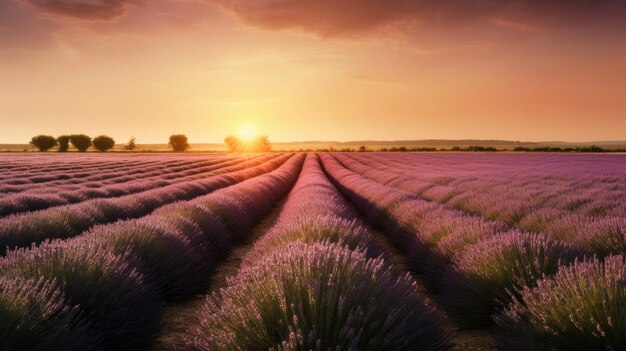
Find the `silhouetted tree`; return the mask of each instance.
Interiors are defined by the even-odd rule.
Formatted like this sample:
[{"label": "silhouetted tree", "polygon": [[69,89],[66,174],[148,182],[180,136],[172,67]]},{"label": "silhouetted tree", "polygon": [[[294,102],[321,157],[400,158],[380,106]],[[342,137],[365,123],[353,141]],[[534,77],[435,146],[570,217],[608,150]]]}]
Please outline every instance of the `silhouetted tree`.
[{"label": "silhouetted tree", "polygon": [[183,152],[187,150],[190,146],[188,142],[188,138],[185,135],[181,134],[176,134],[170,136],[168,145],[176,152]]},{"label": "silhouetted tree", "polygon": [[92,141],[90,137],[86,135],[82,134],[78,134],[74,135],[70,135],[70,141],[73,146],[80,152],[84,152],[92,145]]},{"label": "silhouetted tree", "polygon": [[367,151],[367,147],[363,145],[359,147],[358,151],[361,152],[365,152]]},{"label": "silhouetted tree", "polygon": [[131,138],[127,144],[124,147],[125,150],[131,151],[135,150],[137,146],[136,145],[136,141],[135,137],[131,137]]},{"label": "silhouetted tree", "polygon": [[242,149],[240,139],[235,136],[230,135],[225,138],[224,141],[226,145],[229,152],[240,152]]},{"label": "silhouetted tree", "polygon": [[58,151],[61,152],[67,152],[69,148],[70,140],[70,136],[66,135],[62,135],[62,136],[57,137],[56,141],[57,141],[59,147]]},{"label": "silhouetted tree", "polygon": [[57,141],[54,137],[46,135],[40,135],[33,137],[30,142],[30,144],[37,148],[39,149],[37,150],[44,152],[56,146],[57,146]]},{"label": "silhouetted tree", "polygon": [[104,152],[113,148],[115,144],[115,143],[114,139],[108,136],[104,135],[101,135],[93,139],[92,143],[95,148],[100,152]]},{"label": "silhouetted tree", "polygon": [[254,151],[261,152],[270,152],[272,148],[271,144],[267,136],[257,136],[254,141],[254,146],[253,144],[254,149],[257,149]]}]

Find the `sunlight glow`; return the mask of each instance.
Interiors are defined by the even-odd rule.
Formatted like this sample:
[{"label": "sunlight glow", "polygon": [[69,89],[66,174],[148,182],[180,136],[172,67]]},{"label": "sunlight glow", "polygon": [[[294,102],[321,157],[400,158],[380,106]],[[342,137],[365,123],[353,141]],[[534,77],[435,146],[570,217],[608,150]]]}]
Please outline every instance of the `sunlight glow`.
[{"label": "sunlight glow", "polygon": [[247,124],[245,124],[240,127],[238,134],[239,138],[243,141],[251,141],[257,136],[257,132],[253,125]]}]

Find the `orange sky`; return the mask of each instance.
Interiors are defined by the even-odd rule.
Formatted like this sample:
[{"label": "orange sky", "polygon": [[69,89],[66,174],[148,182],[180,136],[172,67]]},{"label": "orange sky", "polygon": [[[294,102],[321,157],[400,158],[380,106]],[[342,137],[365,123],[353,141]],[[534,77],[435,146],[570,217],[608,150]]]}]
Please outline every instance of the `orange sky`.
[{"label": "orange sky", "polygon": [[221,142],[226,135],[238,132],[242,125],[251,125],[274,141],[321,140],[468,138],[523,140],[557,140],[580,141],[626,139],[626,8],[620,0],[573,0],[451,1],[446,3],[431,0],[1,0],[0,11],[0,143],[25,143],[35,134],[87,133],[91,135],[108,134],[123,143],[133,134],[139,142],[165,142],[171,133],[186,133],[192,142]]}]

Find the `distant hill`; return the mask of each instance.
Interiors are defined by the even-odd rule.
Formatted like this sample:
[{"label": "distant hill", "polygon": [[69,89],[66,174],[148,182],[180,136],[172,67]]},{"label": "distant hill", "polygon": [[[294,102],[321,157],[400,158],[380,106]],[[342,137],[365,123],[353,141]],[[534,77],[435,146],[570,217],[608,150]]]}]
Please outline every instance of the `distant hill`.
[{"label": "distant hill", "polygon": [[[365,146],[370,150],[376,150],[382,148],[402,147],[411,148],[443,148],[450,149],[455,146],[462,147],[474,146],[493,147],[499,149],[511,150],[517,147],[533,148],[538,147],[558,147],[565,148],[588,147],[592,145],[600,146],[604,149],[626,149],[626,140],[620,141],[565,142],[561,141],[549,141],[533,142],[497,140],[463,139],[426,139],[422,140],[394,140],[390,141],[364,140],[340,142],[336,141],[310,141],[276,142],[272,143],[274,150],[304,150],[327,149],[357,149],[361,146]],[[225,145],[221,143],[191,143],[191,151],[225,151]],[[163,152],[171,150],[167,144],[138,144],[136,151]],[[27,144],[0,144],[0,151],[33,151],[36,150]],[[123,144],[115,147],[114,151],[123,151]]]}]

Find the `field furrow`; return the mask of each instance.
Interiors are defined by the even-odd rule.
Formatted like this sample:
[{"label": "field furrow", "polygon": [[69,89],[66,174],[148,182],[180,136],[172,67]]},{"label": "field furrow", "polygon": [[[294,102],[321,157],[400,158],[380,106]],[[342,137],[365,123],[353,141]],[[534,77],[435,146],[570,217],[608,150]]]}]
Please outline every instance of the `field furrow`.
[{"label": "field furrow", "polygon": [[[251,161],[255,158],[222,159],[218,162],[212,162],[208,167],[201,164],[193,164],[189,166],[172,168],[162,171],[140,174],[141,175],[126,176],[118,182],[109,185],[99,182],[92,182],[74,185],[67,187],[55,186],[48,188],[39,188],[7,195],[0,199],[0,217],[16,213],[35,211],[68,204],[73,204],[97,198],[110,198],[139,193],[153,189],[204,178],[223,173],[234,171],[241,168],[243,161]],[[118,170],[118,175],[124,172]]]},{"label": "field furrow", "polygon": [[52,190],[68,188],[75,188],[80,186],[93,187],[98,187],[103,185],[124,183],[132,180],[146,178],[151,176],[160,175],[164,176],[170,173],[183,171],[202,167],[203,166],[210,166],[229,161],[233,159],[232,157],[223,157],[210,160],[181,161],[165,162],[164,163],[152,162],[148,165],[136,165],[131,167],[124,165],[118,165],[105,172],[98,169],[90,169],[78,174],[81,176],[71,176],[64,172],[54,175],[46,175],[57,179],[44,182],[36,182],[24,180],[20,177],[14,177],[10,183],[20,183],[18,184],[0,185],[0,193],[22,193],[33,190],[42,189],[48,189]]},{"label": "field furrow", "polygon": [[592,351],[626,349],[626,218],[626,165],[623,155],[561,155],[553,154],[312,152],[304,153],[215,154],[30,154],[0,155],[3,170],[0,180],[0,350],[318,350],[421,350]]},{"label": "field furrow", "polygon": [[11,216],[0,219],[0,249],[26,247],[47,239],[68,238],[77,235],[95,225],[113,222],[122,219],[138,218],[147,214],[164,205],[178,201],[187,200],[209,193],[217,189],[240,182],[244,180],[275,169],[292,155],[283,155],[276,157],[269,155],[261,160],[245,161],[236,171],[180,184],[176,184],[135,194],[109,199],[100,199],[88,200],[81,203]]},{"label": "field furrow", "polygon": [[[521,205],[519,201],[520,196],[488,194],[484,196],[476,189],[467,190],[460,186],[447,184],[443,186],[433,182],[420,181],[416,182],[412,175],[415,172],[402,172],[403,167],[397,164],[381,170],[380,162],[373,161],[364,163],[356,159],[341,155],[334,155],[348,168],[368,178],[389,186],[414,193],[427,200],[445,204],[470,214],[501,222],[512,228],[527,232],[543,233],[553,239],[567,242],[586,254],[603,257],[609,254],[626,253],[626,242],[612,239],[624,233],[626,226],[626,216],[617,214],[622,212],[626,213],[626,204],[623,200],[626,196],[626,179],[617,177],[615,170],[608,170],[609,176],[593,178],[588,175],[585,177],[595,179],[593,195],[583,194],[584,198],[594,198],[594,208],[612,208],[611,212],[596,216],[556,207],[550,204],[555,198],[564,204],[572,198],[568,195],[552,193],[549,204],[540,198],[528,199]],[[542,188],[556,188],[556,186],[543,184]],[[566,188],[574,188],[574,192],[582,192],[573,185]],[[522,185],[516,192],[525,193]],[[616,184],[615,178],[623,180]],[[571,180],[567,183],[581,183]],[[510,181],[512,188],[516,182]],[[560,178],[569,179],[562,174]],[[582,187],[588,189],[591,185]],[[613,189],[612,193],[606,189]]]},{"label": "field furrow", "polygon": [[227,287],[208,297],[199,314],[199,322],[186,333],[187,347],[194,350],[274,349],[279,348],[317,350],[350,348],[372,350],[445,350],[450,348],[450,340],[440,316],[418,292],[415,282],[379,256],[382,252],[376,240],[360,222],[350,207],[322,172],[317,155],[309,154],[300,177],[286,201],[275,223],[244,257],[239,272],[227,280]]},{"label": "field furrow", "polygon": [[[4,341],[22,347],[33,344],[32,349],[96,350],[105,349],[134,349],[147,347],[158,330],[162,303],[166,301],[190,296],[206,288],[217,262],[227,254],[233,243],[244,238],[252,229],[280,200],[289,190],[297,178],[303,161],[303,155],[284,155],[274,169],[192,201],[170,205],[142,219],[101,226],[86,234],[67,241],[56,240],[38,247],[13,251],[0,261],[0,282],[19,287],[23,285],[29,289],[46,289],[54,291],[54,302],[76,307],[56,312],[61,317],[40,326],[39,331],[17,330]],[[63,335],[58,333],[58,328],[65,328],[73,333]],[[32,278],[37,280],[36,286],[32,288]],[[30,335],[32,339],[24,339],[24,335]]]},{"label": "field furrow", "polygon": [[[543,235],[512,231],[502,224],[474,216],[469,216],[458,210],[436,203],[425,200],[414,194],[378,183],[351,171],[332,156],[326,154],[321,156],[328,175],[361,212],[382,231],[389,235],[391,242],[403,252],[411,269],[422,273],[429,288],[436,293],[444,308],[462,325],[475,328],[492,324],[491,315],[496,312],[513,297],[507,294],[525,283],[532,284],[542,277],[556,273],[559,264],[573,261],[576,257],[576,252],[564,243],[553,241]],[[467,262],[481,257],[485,262]],[[496,256],[508,250],[508,256]],[[488,260],[499,260],[497,265]]]}]

